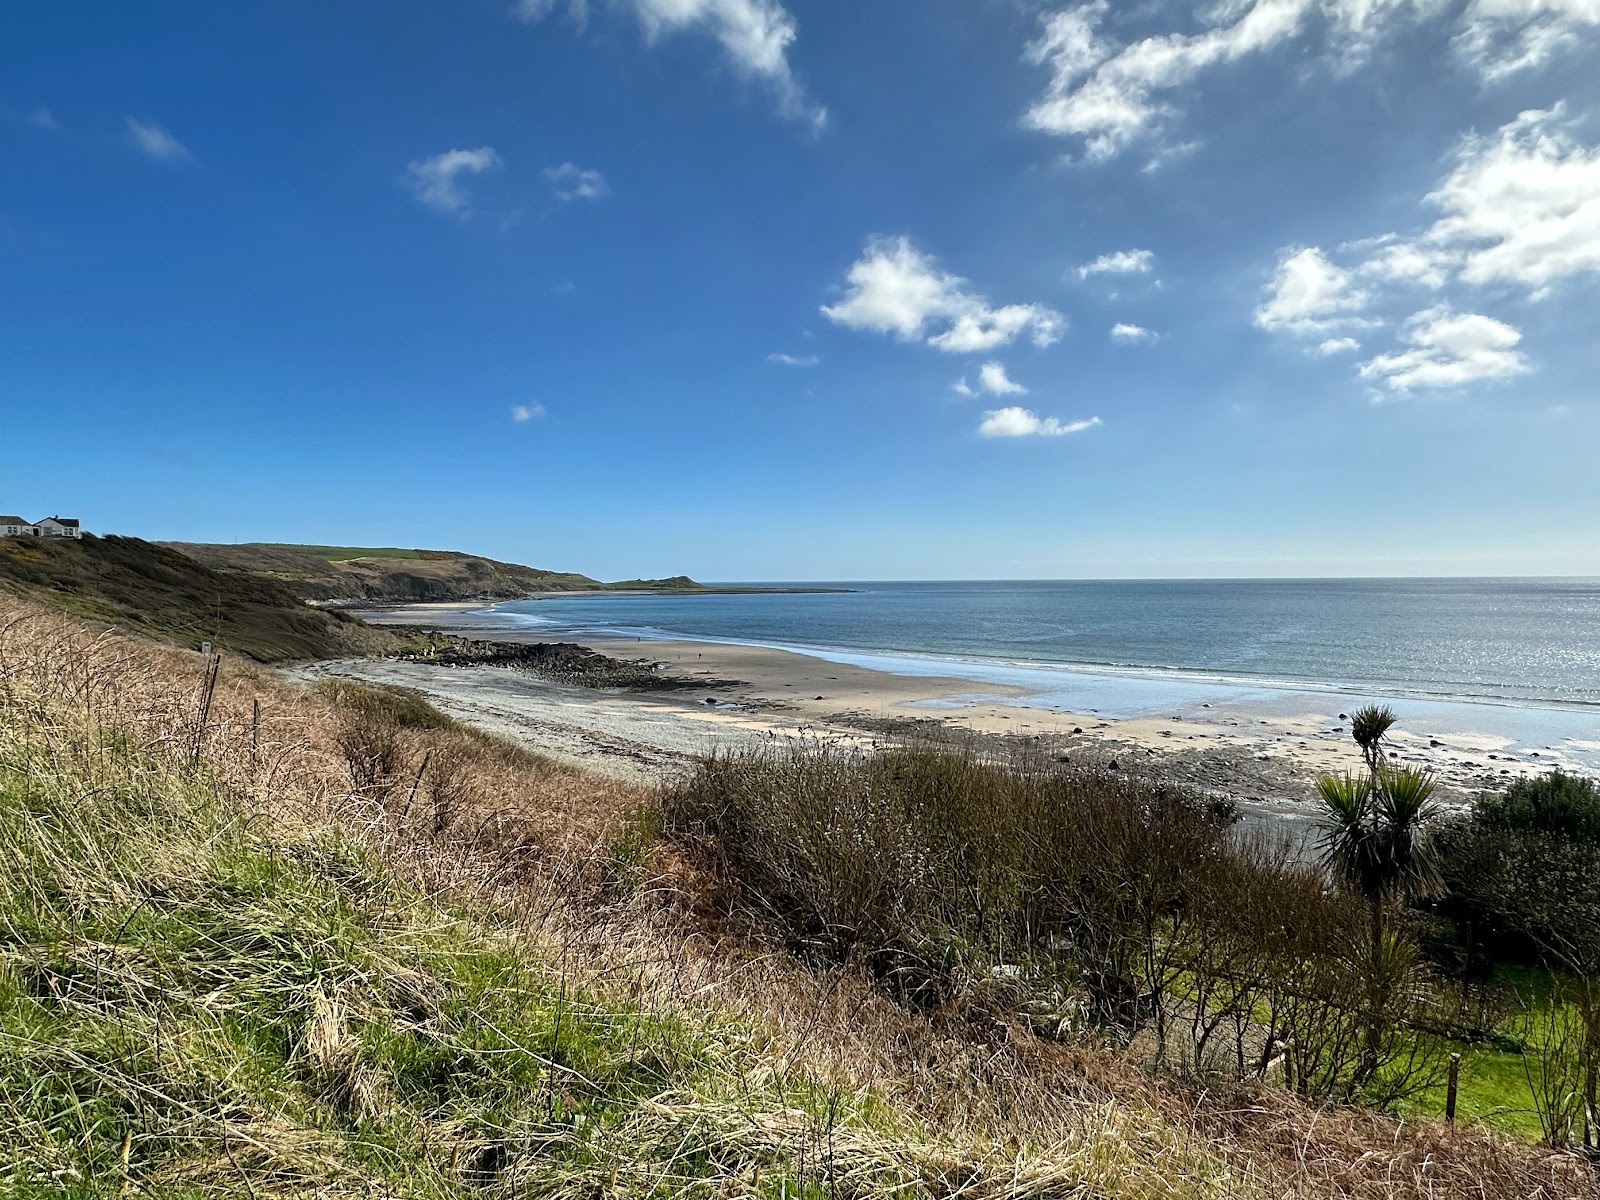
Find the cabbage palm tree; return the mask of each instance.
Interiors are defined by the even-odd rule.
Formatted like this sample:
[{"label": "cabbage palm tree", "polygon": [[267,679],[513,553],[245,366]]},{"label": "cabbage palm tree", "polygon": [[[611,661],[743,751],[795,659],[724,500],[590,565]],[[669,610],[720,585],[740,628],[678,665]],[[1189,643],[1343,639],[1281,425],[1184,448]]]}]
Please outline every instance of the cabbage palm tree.
[{"label": "cabbage palm tree", "polygon": [[1365,1076],[1376,1070],[1381,1029],[1380,1014],[1386,1000],[1381,983],[1386,914],[1391,900],[1423,893],[1432,887],[1437,877],[1437,860],[1426,828],[1437,811],[1432,800],[1436,782],[1431,772],[1413,768],[1390,768],[1384,761],[1382,739],[1396,719],[1391,709],[1369,706],[1356,713],[1351,728],[1370,770],[1367,777],[1323,775],[1316,784],[1323,809],[1320,822],[1323,863],[1333,876],[1368,901],[1370,916],[1372,990],[1363,1067]]},{"label": "cabbage palm tree", "polygon": [[1356,711],[1352,719],[1351,735],[1360,747],[1370,774],[1376,775],[1383,760],[1382,741],[1396,721],[1396,715],[1390,706],[1367,705]]}]

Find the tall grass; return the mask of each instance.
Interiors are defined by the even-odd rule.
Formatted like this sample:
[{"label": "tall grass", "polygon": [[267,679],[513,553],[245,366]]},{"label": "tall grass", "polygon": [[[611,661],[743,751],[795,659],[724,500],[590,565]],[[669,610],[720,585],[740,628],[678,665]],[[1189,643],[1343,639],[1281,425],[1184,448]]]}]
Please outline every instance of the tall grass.
[{"label": "tall grass", "polygon": [[[724,918],[728,885],[655,836],[660,812],[652,797],[571,771],[453,724],[403,694],[298,690],[226,660],[204,723],[198,724],[206,665],[199,657],[91,632],[36,609],[0,607],[0,1195],[53,1196],[795,1196],[1157,1197],[1459,1195],[1568,1197],[1592,1194],[1587,1177],[1563,1156],[1535,1154],[1484,1134],[1405,1125],[1361,1113],[1316,1113],[1273,1091],[1206,1095],[1158,1084],[1089,1044],[1040,1040],[998,1016],[975,1021],[947,1002],[922,1012],[890,999],[833,935],[811,968],[750,941]],[[1009,955],[1027,931],[995,915],[993,950]],[[907,996],[943,984],[919,951]],[[918,897],[934,913],[959,912],[959,891]],[[940,852],[961,861],[961,838]]]}]

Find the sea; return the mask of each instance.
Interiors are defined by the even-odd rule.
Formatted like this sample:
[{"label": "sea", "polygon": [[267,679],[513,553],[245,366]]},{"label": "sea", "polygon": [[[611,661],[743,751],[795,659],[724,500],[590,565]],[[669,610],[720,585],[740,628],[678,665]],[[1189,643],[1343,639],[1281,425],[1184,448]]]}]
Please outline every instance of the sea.
[{"label": "sea", "polygon": [[[954,677],[1024,689],[1008,703],[1117,717],[1196,714],[1217,707],[1286,714],[1345,710],[1366,700],[1392,704],[1407,729],[1422,735],[1466,732],[1509,750],[1543,750],[1546,761],[1600,776],[1600,578],[878,582],[770,583],[737,586],[839,588],[825,593],[574,595],[497,604],[496,615],[553,636],[699,640],[775,647],[904,675]],[[1000,698],[978,692],[939,703]]]}]

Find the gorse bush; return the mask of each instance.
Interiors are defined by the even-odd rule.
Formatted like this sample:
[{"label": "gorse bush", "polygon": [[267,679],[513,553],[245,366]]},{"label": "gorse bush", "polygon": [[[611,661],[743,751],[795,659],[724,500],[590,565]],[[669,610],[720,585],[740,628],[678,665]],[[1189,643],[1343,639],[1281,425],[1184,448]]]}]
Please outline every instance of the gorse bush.
[{"label": "gorse bush", "polygon": [[1488,828],[1553,834],[1600,845],[1600,784],[1591,779],[1572,776],[1557,770],[1545,775],[1514,780],[1503,793],[1481,797],[1473,807],[1472,821]]}]

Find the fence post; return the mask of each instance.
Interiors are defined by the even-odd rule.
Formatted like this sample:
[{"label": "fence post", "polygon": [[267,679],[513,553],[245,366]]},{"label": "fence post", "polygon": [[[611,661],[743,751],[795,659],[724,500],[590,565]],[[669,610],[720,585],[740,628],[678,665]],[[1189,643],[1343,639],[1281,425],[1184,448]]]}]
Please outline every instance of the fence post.
[{"label": "fence post", "polygon": [[1453,1125],[1455,1122],[1456,1114],[1461,1057],[1460,1053],[1453,1053],[1450,1057],[1445,1114],[1447,1123]]}]

